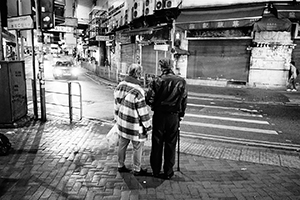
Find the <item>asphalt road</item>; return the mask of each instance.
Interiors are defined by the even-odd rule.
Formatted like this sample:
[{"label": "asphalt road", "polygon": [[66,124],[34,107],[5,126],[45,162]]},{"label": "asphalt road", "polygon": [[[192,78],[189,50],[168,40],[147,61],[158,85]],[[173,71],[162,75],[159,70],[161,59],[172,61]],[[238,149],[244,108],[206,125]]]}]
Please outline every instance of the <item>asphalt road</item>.
[{"label": "asphalt road", "polygon": [[[221,88],[217,87],[189,86],[189,91],[188,106],[185,117],[181,124],[181,132],[183,136],[190,137],[196,139],[209,139],[250,144],[254,143],[259,144],[270,145],[289,146],[299,148],[300,142],[300,137],[298,133],[300,126],[299,120],[300,106],[294,105],[286,105],[288,98],[280,93],[254,89]],[[81,75],[77,81],[73,82],[72,87],[72,94],[79,94],[79,85],[81,89],[82,105],[82,117],[90,119],[112,121],[113,117],[113,92],[114,86],[108,85],[95,76],[88,73],[85,69],[81,69]],[[47,59],[48,64],[45,67],[46,87],[46,91],[54,91],[54,93],[46,92],[47,102],[50,103],[68,105],[67,84],[68,80],[54,81],[51,75],[51,59]],[[68,107],[49,105],[47,103],[47,114],[68,117]],[[73,106],[77,108],[80,104],[78,98],[74,97]],[[79,110],[75,108],[72,112],[77,116],[73,118],[78,120]],[[55,94],[55,92],[62,93],[64,97],[60,94]]]}]

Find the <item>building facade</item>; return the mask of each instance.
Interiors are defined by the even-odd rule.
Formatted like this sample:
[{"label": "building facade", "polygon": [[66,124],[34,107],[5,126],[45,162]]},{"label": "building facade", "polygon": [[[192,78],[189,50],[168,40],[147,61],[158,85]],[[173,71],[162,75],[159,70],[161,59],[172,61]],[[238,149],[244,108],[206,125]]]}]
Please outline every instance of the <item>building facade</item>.
[{"label": "building facade", "polygon": [[[97,23],[91,22],[95,19],[90,18],[90,27],[97,25],[99,30],[94,36],[96,43],[95,47],[99,55],[97,65],[92,69],[102,76],[118,81],[126,73],[128,66],[132,63],[138,63],[143,66],[145,80],[150,76],[157,75],[158,60],[165,57],[175,60],[174,71],[186,79],[190,84],[199,84],[204,82],[217,81],[221,84],[236,83],[253,87],[285,87],[288,76],[289,62],[293,60],[299,62],[299,39],[298,32],[300,16],[300,9],[297,1],[234,1],[227,3],[218,0],[196,2],[187,0],[126,0],[124,1],[109,1],[96,3],[100,8],[102,17]],[[94,40],[90,36],[90,41]]]}]

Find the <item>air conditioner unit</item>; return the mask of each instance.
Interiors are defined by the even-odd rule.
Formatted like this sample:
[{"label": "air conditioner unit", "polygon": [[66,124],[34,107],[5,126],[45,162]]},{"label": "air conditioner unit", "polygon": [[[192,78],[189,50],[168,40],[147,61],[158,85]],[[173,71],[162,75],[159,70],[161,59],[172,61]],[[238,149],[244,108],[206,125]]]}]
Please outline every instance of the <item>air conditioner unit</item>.
[{"label": "air conditioner unit", "polygon": [[131,15],[132,11],[131,13],[131,9],[126,9],[125,11],[124,9],[123,18],[124,25],[128,25],[132,20]]},{"label": "air conditioner unit", "polygon": [[167,0],[165,4],[165,9],[174,8],[178,6],[180,2],[180,0]]},{"label": "air conditioner unit", "polygon": [[160,10],[164,9],[164,5],[162,4],[164,4],[164,0],[156,0],[155,5],[155,10]]},{"label": "air conditioner unit", "polygon": [[144,14],[145,16],[149,15],[153,15],[154,13],[155,5],[155,1],[153,0],[145,0],[144,7]]},{"label": "air conditioner unit", "polygon": [[159,10],[166,9],[174,8],[178,6],[182,0],[156,0],[155,6],[155,10]]},{"label": "air conditioner unit", "polygon": [[135,19],[140,17],[143,16],[143,0],[135,0],[133,4],[132,11],[132,19]]}]

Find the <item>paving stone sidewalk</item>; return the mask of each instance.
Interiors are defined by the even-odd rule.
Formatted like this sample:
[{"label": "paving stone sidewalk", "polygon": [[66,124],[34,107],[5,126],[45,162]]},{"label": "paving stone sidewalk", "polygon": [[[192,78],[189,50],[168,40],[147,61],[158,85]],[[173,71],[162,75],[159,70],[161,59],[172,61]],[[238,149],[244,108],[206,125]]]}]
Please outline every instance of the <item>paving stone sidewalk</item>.
[{"label": "paving stone sidewalk", "polygon": [[[70,125],[68,121],[51,117],[45,124],[38,121],[33,121],[23,128],[9,129],[0,129],[0,132],[8,136],[12,141],[14,150],[10,155],[0,157],[0,200],[11,200],[59,199],[86,200],[118,199],[122,200],[147,199],[151,200],[158,199],[222,199],[227,200],[242,199],[300,199],[300,163],[299,152],[281,151],[272,149],[251,147],[182,138],[180,145],[180,171],[176,171],[174,177],[170,180],[157,179],[150,176],[136,177],[129,173],[117,173],[117,156],[115,147],[102,149],[99,145],[111,127],[111,124],[99,121],[85,120]],[[143,154],[143,161],[150,172],[149,159],[151,144],[147,140]],[[130,167],[132,154],[130,150],[125,163]]]}]

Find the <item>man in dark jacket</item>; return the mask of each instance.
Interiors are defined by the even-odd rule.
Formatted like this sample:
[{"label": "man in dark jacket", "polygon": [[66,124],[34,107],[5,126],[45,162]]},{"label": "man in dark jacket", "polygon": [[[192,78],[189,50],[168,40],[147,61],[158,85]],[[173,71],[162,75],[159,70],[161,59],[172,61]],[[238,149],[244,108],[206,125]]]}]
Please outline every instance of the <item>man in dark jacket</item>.
[{"label": "man in dark jacket", "polygon": [[150,158],[150,162],[154,177],[161,177],[160,173],[162,164],[162,156],[164,150],[163,177],[169,180],[174,175],[173,166],[175,165],[176,147],[177,140],[179,136],[179,126],[180,120],[184,117],[187,101],[186,81],[182,78],[174,74],[172,70],[172,61],[168,59],[161,59],[159,63],[162,74],[154,79],[150,84],[146,96],[146,101],[154,112],[152,121],[153,125],[152,140],[152,146]]}]

